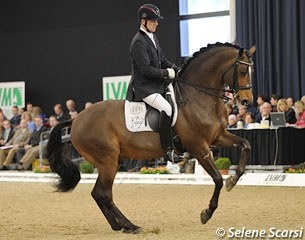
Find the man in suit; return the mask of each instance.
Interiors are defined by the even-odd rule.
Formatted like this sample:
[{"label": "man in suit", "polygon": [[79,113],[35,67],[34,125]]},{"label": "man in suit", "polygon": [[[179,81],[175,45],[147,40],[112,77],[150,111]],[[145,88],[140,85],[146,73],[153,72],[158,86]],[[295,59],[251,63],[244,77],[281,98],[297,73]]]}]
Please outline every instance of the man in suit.
[{"label": "man in suit", "polygon": [[172,110],[170,105],[161,94],[163,94],[166,86],[165,84],[167,80],[175,78],[175,74],[178,69],[175,64],[172,63],[167,60],[162,51],[157,38],[154,33],[156,31],[158,24],[158,20],[163,19],[158,8],[151,4],[144,4],[139,8],[138,13],[140,24],[140,28],[132,40],[130,48],[130,53],[132,69],[132,76],[131,87],[133,88],[136,101],[137,100],[142,100],[160,112],[160,135],[161,145],[165,153],[170,156],[170,152],[173,150],[170,130]]},{"label": "man in suit", "polygon": [[12,138],[5,146],[9,147],[5,149],[0,149],[0,170],[9,170],[9,165],[12,161],[16,154],[18,149],[24,146],[29,140],[31,136],[31,131],[27,129],[27,123],[25,119],[22,119],[20,123],[20,127],[16,132]]},{"label": "man in suit", "polygon": [[39,151],[40,145],[39,147],[41,133],[47,131],[47,128],[43,125],[43,121],[41,117],[35,117],[34,121],[35,123],[35,128],[33,132],[32,133],[31,137],[28,142],[23,148],[19,148],[17,155],[19,162],[23,166],[18,166],[19,170],[25,170],[29,168],[32,163],[39,155]]},{"label": "man in suit", "polygon": [[0,138],[0,146],[4,146],[13,136],[15,132],[11,125],[10,121],[9,120],[5,120],[4,119],[3,124],[4,132],[3,130],[2,134]]},{"label": "man in suit", "polygon": [[260,123],[263,120],[269,121],[269,126],[271,125],[271,121],[270,112],[272,111],[272,107],[270,103],[268,102],[264,102],[261,106],[261,112],[260,114],[256,116],[255,121],[256,122]]}]

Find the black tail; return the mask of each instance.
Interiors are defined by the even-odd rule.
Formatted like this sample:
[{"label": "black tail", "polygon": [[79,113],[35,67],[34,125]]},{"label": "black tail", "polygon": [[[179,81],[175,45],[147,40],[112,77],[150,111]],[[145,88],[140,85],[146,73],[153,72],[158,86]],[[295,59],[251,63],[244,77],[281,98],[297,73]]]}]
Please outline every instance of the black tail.
[{"label": "black tail", "polygon": [[71,126],[72,120],[62,122],[58,123],[55,127],[51,132],[47,147],[47,153],[46,151],[47,158],[50,164],[51,170],[59,175],[60,177],[59,183],[56,186],[58,191],[63,192],[72,191],[76,186],[80,180],[80,173],[77,165],[72,162],[71,159],[63,158],[62,153],[62,137],[61,139],[62,133],[62,128]]}]

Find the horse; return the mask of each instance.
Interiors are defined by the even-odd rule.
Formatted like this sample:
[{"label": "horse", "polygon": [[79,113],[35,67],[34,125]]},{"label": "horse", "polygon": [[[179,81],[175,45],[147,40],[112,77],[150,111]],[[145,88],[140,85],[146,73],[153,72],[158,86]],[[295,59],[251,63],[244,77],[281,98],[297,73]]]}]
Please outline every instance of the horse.
[{"label": "horse", "polygon": [[[210,150],[210,146],[229,147],[233,146],[241,148],[241,154],[235,174],[227,179],[225,183],[227,190],[231,190],[245,171],[245,167],[251,147],[247,140],[236,136],[227,131],[227,117],[223,97],[225,86],[229,86],[231,92],[243,99],[252,99],[250,70],[253,64],[251,56],[255,53],[255,45],[249,51],[237,45],[226,43],[211,44],[197,52],[183,65],[176,81],[186,96],[184,101],[178,104],[179,113],[175,124],[173,128],[179,136],[184,149],[197,159],[200,164],[213,179],[215,186],[208,208],[201,212],[200,217],[202,224],[207,223],[217,208],[220,192],[223,186],[223,178],[216,167]],[[119,158],[128,159],[151,159],[163,156],[158,132],[129,132],[126,128],[124,120],[124,100],[108,100],[96,103],[80,113],[74,120],[59,123],[52,131],[48,142],[46,155],[49,161],[51,170],[60,176],[56,186],[58,191],[65,192],[73,190],[80,180],[80,173],[77,165],[70,159],[63,156],[61,144],[61,130],[65,127],[71,126],[71,142],[82,157],[96,167],[98,174],[96,182],[91,194],[113,230],[129,233],[138,233],[142,231],[140,226],[134,224],[118,209],[113,200],[112,188],[119,164]]]}]

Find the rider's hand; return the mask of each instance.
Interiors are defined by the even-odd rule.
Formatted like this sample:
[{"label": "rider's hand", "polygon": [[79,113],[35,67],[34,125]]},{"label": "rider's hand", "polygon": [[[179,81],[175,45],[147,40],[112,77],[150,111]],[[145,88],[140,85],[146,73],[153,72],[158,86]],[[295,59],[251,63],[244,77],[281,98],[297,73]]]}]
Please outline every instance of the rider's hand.
[{"label": "rider's hand", "polygon": [[174,79],[176,74],[175,73],[174,69],[170,68],[167,68],[168,74],[168,78],[170,79]]}]

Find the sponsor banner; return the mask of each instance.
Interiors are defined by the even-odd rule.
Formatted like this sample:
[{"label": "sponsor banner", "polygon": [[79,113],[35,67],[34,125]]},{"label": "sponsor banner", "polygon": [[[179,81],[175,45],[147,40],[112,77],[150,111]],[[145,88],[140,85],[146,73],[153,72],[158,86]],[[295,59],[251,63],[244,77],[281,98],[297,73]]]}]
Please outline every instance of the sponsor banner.
[{"label": "sponsor banner", "polygon": [[112,99],[117,100],[121,100],[126,98],[127,91],[129,82],[131,78],[131,76],[130,75],[126,75],[124,76],[119,76],[107,77],[103,77],[103,100],[110,100]]},{"label": "sponsor banner", "polygon": [[22,108],[25,107],[25,82],[2,82],[4,83],[0,83],[0,107],[3,111],[5,115],[7,118],[11,118],[12,115],[11,110],[13,106],[18,106],[18,108]]},{"label": "sponsor banner", "polygon": [[269,172],[271,173],[247,173],[242,176],[238,182],[238,185],[244,185],[263,186],[288,186],[301,187],[305,187],[305,174],[289,173],[273,173]]}]

